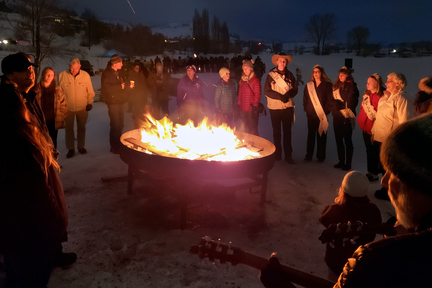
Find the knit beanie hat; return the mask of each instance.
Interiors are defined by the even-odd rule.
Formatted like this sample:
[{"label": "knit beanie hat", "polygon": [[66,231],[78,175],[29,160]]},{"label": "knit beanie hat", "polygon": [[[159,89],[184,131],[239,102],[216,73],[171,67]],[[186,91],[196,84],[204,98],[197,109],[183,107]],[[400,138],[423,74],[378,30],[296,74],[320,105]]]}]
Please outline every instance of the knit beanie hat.
[{"label": "knit beanie hat", "polygon": [[229,69],[225,68],[226,67],[222,67],[219,71],[219,74],[222,79],[225,75],[230,73]]},{"label": "knit beanie hat", "polygon": [[243,60],[243,63],[242,68],[247,67],[251,68],[253,71],[253,66],[254,60],[250,59],[252,60]]},{"label": "knit beanie hat", "polygon": [[341,187],[345,193],[353,197],[363,197],[367,195],[368,190],[369,186],[369,182],[366,176],[358,171],[351,171],[345,175],[344,179],[343,179]]},{"label": "knit beanie hat", "polygon": [[432,114],[426,114],[426,115],[412,119],[398,126],[389,136],[383,144],[381,148],[380,157],[385,169],[395,175],[402,182],[408,186],[422,192],[432,198]]}]

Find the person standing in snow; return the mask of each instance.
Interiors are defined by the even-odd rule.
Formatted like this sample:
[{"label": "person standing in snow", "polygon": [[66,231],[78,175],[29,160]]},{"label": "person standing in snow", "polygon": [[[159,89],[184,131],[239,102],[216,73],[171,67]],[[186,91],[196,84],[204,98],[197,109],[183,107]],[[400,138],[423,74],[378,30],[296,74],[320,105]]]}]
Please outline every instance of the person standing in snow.
[{"label": "person standing in snow", "polygon": [[85,139],[86,125],[88,117],[88,113],[92,108],[93,99],[95,95],[90,77],[90,76],[87,72],[80,69],[81,67],[80,60],[77,58],[73,58],[69,64],[69,70],[62,71],[59,75],[59,84],[66,96],[66,100],[68,111],[65,121],[65,134],[66,146],[68,150],[66,157],[71,159],[75,154],[75,146],[74,125],[75,117],[77,124],[77,140],[78,150],[81,154],[85,154],[88,152],[85,148]]},{"label": "person standing in snow", "polygon": [[[295,105],[293,99],[298,94],[298,87],[294,75],[286,68],[292,60],[292,56],[284,53],[272,55],[272,62],[276,67],[270,70],[267,76],[264,88],[264,90],[267,100],[267,107],[269,108],[273,132],[274,145],[276,146],[276,160],[280,160],[282,157],[282,146],[284,154],[285,161],[291,164],[295,164],[292,155],[291,131],[294,121],[294,109]],[[282,144],[282,135],[281,131],[283,128],[283,147]]]},{"label": "person standing in snow", "polygon": [[[166,71],[164,71],[164,67],[161,62],[155,64],[156,70],[151,72],[147,80],[148,86],[150,90],[151,94],[152,103],[153,117],[158,120],[162,118],[169,115],[169,94],[170,88],[172,84],[172,78],[170,74]],[[162,112],[162,117],[161,116],[161,110]]]},{"label": "person standing in snow", "polygon": [[179,119],[182,124],[186,123],[188,119],[192,120],[196,126],[200,118],[200,112],[204,105],[203,82],[198,78],[196,74],[197,70],[195,65],[188,65],[186,68],[187,75],[184,76],[179,82],[177,89],[177,103],[179,111]]},{"label": "person standing in snow", "polygon": [[234,122],[234,111],[236,104],[236,84],[234,79],[230,79],[230,71],[224,67],[219,70],[219,74],[222,79],[216,84],[215,95],[215,109],[216,115],[220,115],[220,123],[216,123],[218,125],[225,123],[230,127],[233,128],[235,123]]},{"label": "person standing in snow", "polygon": [[[102,80],[102,92],[106,98],[106,103],[108,107],[108,113],[110,120],[110,130],[109,134],[110,152],[114,154],[119,154],[121,145],[120,139],[124,125],[124,103],[127,101],[125,88],[126,86],[125,82],[119,73],[123,65],[122,58],[118,56],[112,56],[110,62],[111,66],[104,70],[101,78]],[[129,88],[133,89],[134,84],[129,83]]]},{"label": "person standing in snow", "polygon": [[57,149],[57,141],[58,129],[65,128],[65,118],[67,115],[67,105],[64,93],[60,86],[56,86],[55,73],[54,69],[50,67],[47,67],[43,69],[41,76],[41,81],[32,88],[36,94],[36,98],[44,113],[47,127],[55,148]]},{"label": "person standing in snow", "polygon": [[333,117],[333,123],[337,149],[339,162],[333,166],[336,168],[342,168],[342,170],[347,171],[351,169],[354,147],[352,140],[352,133],[355,122],[356,108],[358,103],[359,93],[358,89],[349,69],[344,66],[339,72],[337,81],[333,84],[333,97],[331,105],[331,110]]},{"label": "person standing in snow", "polygon": [[[350,222],[355,223],[358,221],[369,224],[381,224],[381,213],[377,206],[371,202],[367,196],[369,185],[369,181],[365,175],[357,171],[351,171],[345,175],[339,190],[338,196],[332,205],[328,205],[322,212],[319,221],[324,227],[328,228],[331,224],[346,223]],[[339,242],[326,242],[325,262],[329,268],[329,279],[335,281],[342,270],[348,259],[359,246],[373,241],[376,235],[371,233],[360,236],[353,244],[350,240]]]},{"label": "person standing in snow", "polygon": [[[387,77],[387,81],[385,84],[387,88],[383,95],[378,102],[378,107],[375,121],[371,131],[373,140],[381,149],[381,144],[386,140],[389,135],[396,127],[405,122],[414,114],[412,102],[411,104],[406,97],[406,92],[402,90],[407,84],[406,77],[400,73],[390,73]],[[382,200],[390,200],[387,191],[387,187],[383,187],[375,192],[375,197]]]},{"label": "person standing in snow", "polygon": [[330,112],[328,106],[329,102],[332,98],[332,84],[325,72],[323,67],[319,65],[315,65],[312,72],[311,81],[307,83],[306,87],[304,89],[303,106],[307,116],[308,130],[306,154],[304,161],[312,161],[315,143],[315,138],[317,138],[317,157],[319,162],[323,162],[326,157],[326,147],[328,123],[327,116]]},{"label": "person standing in snow", "polygon": [[258,136],[258,127],[259,113],[258,109],[259,103],[261,96],[261,83],[253,70],[253,60],[243,60],[242,69],[243,72],[239,81],[238,98],[237,104],[240,106],[240,113],[244,132]]},{"label": "person standing in snow", "polygon": [[380,146],[377,142],[372,140],[372,128],[375,121],[378,108],[378,103],[383,95],[384,91],[382,78],[377,74],[375,73],[369,77],[367,81],[367,89],[364,94],[359,115],[357,119],[359,126],[362,131],[364,143],[365,143],[367,160],[367,168],[368,172],[366,175],[370,182],[378,181],[381,166],[379,158],[379,151]]}]

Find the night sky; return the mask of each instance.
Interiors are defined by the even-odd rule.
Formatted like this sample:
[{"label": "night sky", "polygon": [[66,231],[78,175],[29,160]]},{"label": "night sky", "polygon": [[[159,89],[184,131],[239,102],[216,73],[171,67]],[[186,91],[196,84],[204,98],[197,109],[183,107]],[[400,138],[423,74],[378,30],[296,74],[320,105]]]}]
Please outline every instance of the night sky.
[{"label": "night sky", "polygon": [[343,1],[335,0],[331,1],[317,0],[274,0],[270,1],[258,0],[249,0],[245,1],[231,0],[128,0],[137,14],[132,12],[127,0],[72,0],[69,5],[80,13],[86,8],[93,10],[100,19],[152,26],[162,25],[174,22],[191,22],[196,8],[201,13],[203,9],[209,9],[210,19],[217,16],[221,22],[226,21],[231,34],[238,34],[242,38],[279,39],[285,41],[305,40],[304,26],[310,16],[316,13],[335,13],[338,27],[337,40],[345,42],[347,31],[357,26],[366,26],[371,30],[369,42],[380,42],[387,43],[432,40],[432,0],[418,0],[410,1],[396,0],[392,1],[384,0]]}]

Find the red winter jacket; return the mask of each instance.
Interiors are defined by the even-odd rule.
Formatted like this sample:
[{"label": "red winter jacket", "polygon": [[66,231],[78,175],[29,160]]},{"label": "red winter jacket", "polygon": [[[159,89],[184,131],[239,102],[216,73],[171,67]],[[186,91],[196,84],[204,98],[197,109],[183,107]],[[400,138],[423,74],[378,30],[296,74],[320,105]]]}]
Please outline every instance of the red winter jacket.
[{"label": "red winter jacket", "polygon": [[261,85],[260,81],[254,73],[249,81],[244,81],[243,76],[239,83],[238,102],[237,102],[241,109],[241,111],[250,112],[252,111],[251,104],[256,107],[258,107],[261,96]]},{"label": "red winter jacket", "polygon": [[[361,130],[369,134],[370,135],[372,135],[371,129],[372,129],[374,122],[368,118],[366,113],[364,110],[362,105],[359,106],[361,106],[359,116],[357,117],[357,121]],[[375,93],[370,94],[370,92],[366,90],[365,94],[369,95],[371,103],[375,110],[376,112],[378,108],[378,103],[381,97],[382,97],[382,93],[381,92]]]}]

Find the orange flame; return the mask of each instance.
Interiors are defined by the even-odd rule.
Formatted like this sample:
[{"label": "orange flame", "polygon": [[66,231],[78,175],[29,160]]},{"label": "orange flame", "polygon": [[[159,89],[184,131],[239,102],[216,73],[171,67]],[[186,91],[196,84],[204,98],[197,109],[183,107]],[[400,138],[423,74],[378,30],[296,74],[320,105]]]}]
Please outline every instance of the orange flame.
[{"label": "orange flame", "polygon": [[146,114],[148,121],[146,126],[141,129],[141,141],[147,145],[149,151],[153,153],[171,157],[176,157],[182,159],[216,161],[236,161],[256,158],[260,156],[258,152],[248,149],[249,145],[235,135],[233,130],[225,124],[218,126],[213,126],[208,123],[207,117],[195,127],[193,122],[190,119],[186,125],[175,124],[165,117],[159,121]]}]

